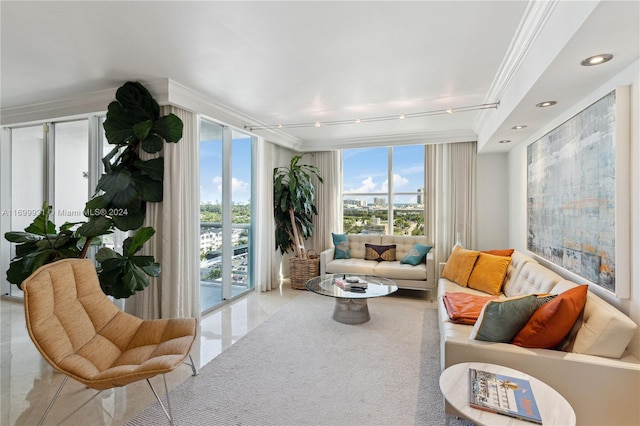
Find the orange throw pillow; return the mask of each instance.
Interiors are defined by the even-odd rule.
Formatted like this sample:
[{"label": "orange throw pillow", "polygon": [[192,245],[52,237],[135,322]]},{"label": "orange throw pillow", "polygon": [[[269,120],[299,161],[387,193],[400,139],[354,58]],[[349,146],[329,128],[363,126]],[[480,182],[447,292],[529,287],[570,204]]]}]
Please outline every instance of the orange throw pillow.
[{"label": "orange throw pillow", "polygon": [[511,256],[515,250],[516,249],[498,249],[494,250],[486,250],[480,252],[499,256]]},{"label": "orange throw pillow", "polygon": [[533,348],[554,348],[558,346],[570,331],[584,308],[587,297],[588,285],[580,285],[562,293],[536,310],[525,325],[514,338],[512,343],[519,346]]},{"label": "orange throw pillow", "polygon": [[507,272],[507,269],[511,261],[511,257],[498,256],[482,252],[479,255],[474,267],[468,280],[468,287],[493,295],[499,295],[501,291],[503,282]]},{"label": "orange throw pillow", "polygon": [[468,280],[479,254],[479,251],[468,250],[457,246],[450,256],[443,270],[442,277],[454,282],[466,288]]}]

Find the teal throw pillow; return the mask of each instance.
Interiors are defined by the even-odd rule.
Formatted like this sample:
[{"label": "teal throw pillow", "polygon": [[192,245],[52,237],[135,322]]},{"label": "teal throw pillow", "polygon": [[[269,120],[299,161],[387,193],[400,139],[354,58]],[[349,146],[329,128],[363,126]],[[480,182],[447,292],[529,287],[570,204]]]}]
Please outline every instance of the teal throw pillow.
[{"label": "teal throw pillow", "polygon": [[347,234],[336,234],[332,233],[333,242],[335,247],[334,254],[334,259],[349,259],[351,258],[350,254],[348,238]]},{"label": "teal throw pillow", "polygon": [[426,256],[432,248],[432,246],[425,245],[421,244],[415,244],[411,250],[401,259],[400,263],[413,265],[415,266],[423,262]]},{"label": "teal throw pillow", "polygon": [[533,313],[540,306],[540,302],[535,294],[530,295],[520,296],[504,299],[499,299],[488,301],[483,308],[470,334],[470,339],[493,342],[500,342],[509,343],[525,325]]}]

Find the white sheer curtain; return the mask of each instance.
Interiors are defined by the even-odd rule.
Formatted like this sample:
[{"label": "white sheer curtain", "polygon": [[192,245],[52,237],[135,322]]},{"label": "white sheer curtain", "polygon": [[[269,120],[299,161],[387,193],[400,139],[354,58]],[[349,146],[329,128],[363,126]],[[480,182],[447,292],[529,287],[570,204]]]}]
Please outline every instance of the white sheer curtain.
[{"label": "white sheer curtain", "polygon": [[[199,146],[196,115],[176,107],[166,106],[161,108],[162,114],[175,113],[184,123],[183,137],[177,144],[167,143],[163,149],[164,163],[164,194],[162,203],[148,203],[144,226],[153,226],[156,231],[155,237],[145,244],[143,254],[154,255],[156,260],[160,262],[162,270],[160,277],[151,280],[150,286],[127,301],[127,309],[143,319],[186,317],[200,318],[199,234]],[[144,153],[141,158],[152,158]]]},{"label": "white sheer curtain", "polygon": [[323,180],[323,183],[316,183],[316,206],[318,210],[318,215],[314,217],[313,221],[314,227],[314,236],[310,239],[308,248],[313,248],[318,254],[333,245],[331,232],[340,232],[342,228],[342,203],[340,198],[342,182],[342,167],[340,151],[312,152],[309,164],[313,165],[319,169],[319,173]]},{"label": "white sheer curtain", "polygon": [[427,229],[434,242],[436,250],[436,264],[446,261],[455,242],[456,234],[460,234],[461,242],[464,247],[471,248],[475,247],[475,225],[476,183],[476,142],[466,142],[431,145],[427,145],[426,168],[428,176],[427,199]]},{"label": "white sheer curtain", "polygon": [[254,172],[255,170],[254,183],[257,187],[253,190],[255,195],[254,212],[254,222],[255,230],[252,243],[254,256],[253,270],[254,274],[254,285],[257,291],[268,291],[279,286],[279,272],[281,256],[275,249],[275,231],[273,213],[273,178],[274,160],[276,148],[273,144],[259,138],[255,148]]}]

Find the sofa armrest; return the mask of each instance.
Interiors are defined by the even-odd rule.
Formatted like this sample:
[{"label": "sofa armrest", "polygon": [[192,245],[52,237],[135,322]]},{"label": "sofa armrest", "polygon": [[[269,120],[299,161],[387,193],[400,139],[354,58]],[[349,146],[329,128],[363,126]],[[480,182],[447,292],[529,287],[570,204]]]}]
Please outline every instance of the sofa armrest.
[{"label": "sofa armrest", "polygon": [[320,275],[324,275],[326,272],[326,264],[332,260],[333,260],[334,256],[334,252],[335,248],[332,247],[321,252],[320,255]]}]

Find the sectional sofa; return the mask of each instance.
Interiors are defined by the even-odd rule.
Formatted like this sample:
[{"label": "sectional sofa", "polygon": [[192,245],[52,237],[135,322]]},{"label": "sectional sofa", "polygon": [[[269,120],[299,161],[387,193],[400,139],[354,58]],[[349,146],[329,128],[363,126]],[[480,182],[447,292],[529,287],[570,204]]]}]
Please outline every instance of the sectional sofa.
[{"label": "sectional sofa", "polygon": [[[580,317],[565,340],[565,350],[527,348],[508,343],[497,343],[469,338],[475,325],[466,325],[453,322],[443,300],[446,292],[460,292],[480,296],[487,294],[440,277],[438,283],[438,301],[441,359],[442,369],[461,362],[488,362],[520,370],[550,385],[566,398],[575,411],[578,425],[640,425],[640,361],[628,353],[627,346],[637,331],[637,325],[614,307],[589,291]],[[525,294],[558,294],[576,287],[577,283],[568,281],[523,253],[515,251],[512,255],[498,300]],[[454,409],[445,402],[445,410],[448,414],[459,415]],[[440,264],[440,275],[445,264]]]},{"label": "sectional sofa", "polygon": [[[404,264],[399,261],[417,244],[431,245],[428,238],[419,236],[399,236],[364,234],[347,234],[350,259],[334,259],[335,248],[333,247],[320,253],[320,274],[331,273],[358,274],[364,274],[382,276],[390,279],[396,282],[399,288],[429,291],[435,290],[435,266],[433,254],[433,250],[427,254],[425,261],[416,265]],[[388,261],[365,260],[365,244],[382,245],[396,245],[396,260]]]}]

